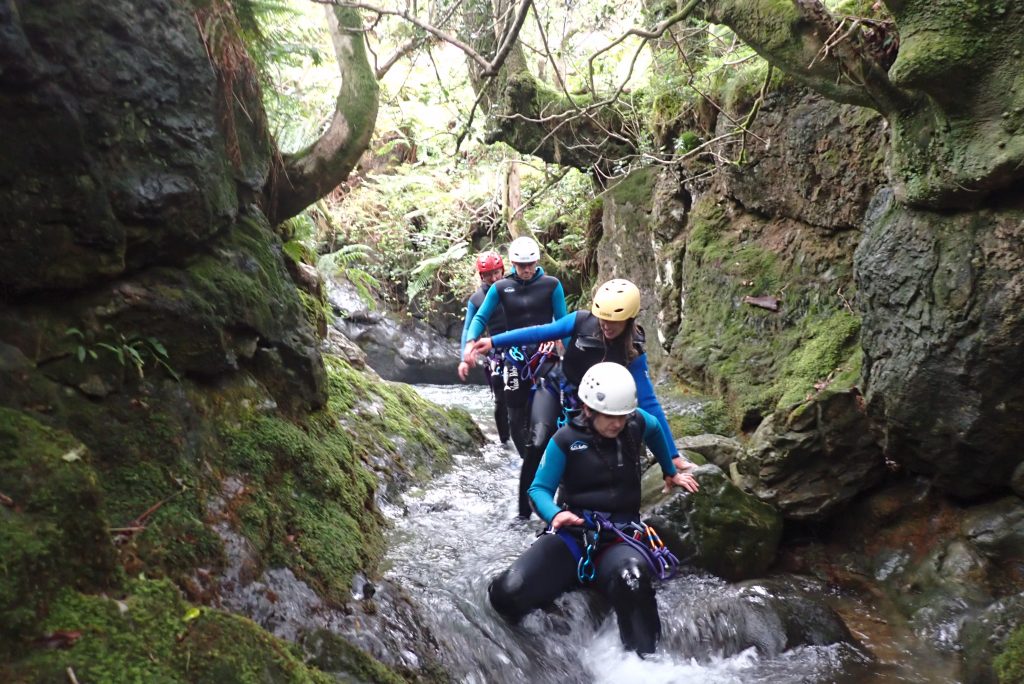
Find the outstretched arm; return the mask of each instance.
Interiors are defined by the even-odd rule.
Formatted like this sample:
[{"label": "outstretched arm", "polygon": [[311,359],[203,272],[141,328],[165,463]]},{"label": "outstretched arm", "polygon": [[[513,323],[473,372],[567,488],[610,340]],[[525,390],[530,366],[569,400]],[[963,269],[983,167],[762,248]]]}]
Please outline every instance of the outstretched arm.
[{"label": "outstretched arm", "polygon": [[468,376],[470,365],[468,361],[462,358],[463,351],[466,347],[467,337],[471,322],[475,315],[477,308],[471,300],[467,304],[466,313],[460,343],[460,362],[458,368],[458,374],[461,380],[465,381]]},{"label": "outstretched arm", "polygon": [[496,335],[490,339],[493,347],[509,347],[555,340],[571,335],[576,319],[576,312],[572,312],[551,323],[512,330]]},{"label": "outstretched arm", "polygon": [[691,492],[697,492],[700,486],[691,475],[677,471],[673,463],[662,427],[654,417],[642,409],[638,409],[637,413],[645,420],[644,441],[656,457],[663,471],[666,493],[673,486],[679,486]]}]

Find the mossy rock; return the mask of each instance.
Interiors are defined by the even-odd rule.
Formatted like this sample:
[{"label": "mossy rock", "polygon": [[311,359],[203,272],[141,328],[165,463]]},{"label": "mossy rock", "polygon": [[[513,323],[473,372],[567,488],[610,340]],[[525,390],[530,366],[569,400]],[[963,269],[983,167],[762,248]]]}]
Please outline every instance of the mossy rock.
[{"label": "mossy rock", "polygon": [[703,465],[692,472],[700,485],[700,490],[692,494],[684,494],[678,490],[666,495],[659,494],[663,482],[659,468],[651,468],[644,476],[644,501],[650,504],[648,519],[659,530],[666,544],[683,562],[705,569],[730,581],[755,578],[763,575],[774,562],[783,529],[782,517],[773,507],[742,491],[715,465]]},{"label": "mossy rock", "polygon": [[[690,274],[683,286],[687,294],[687,311],[675,345],[674,366],[687,379],[710,390],[728,404],[730,428],[752,429],[771,411],[802,401],[824,388],[847,389],[859,381],[861,366],[859,342],[860,317],[843,307],[837,297],[821,293],[818,274],[805,272],[792,254],[769,250],[760,231],[768,230],[758,222],[735,223],[730,216],[728,203],[702,199],[693,208],[681,273]],[[780,311],[771,311],[746,303],[748,294],[772,296],[782,292]],[[843,282],[848,276],[849,264],[830,265],[830,278]]]},{"label": "mossy rock", "polygon": [[1000,652],[993,661],[993,665],[999,684],[1024,684],[1024,625],[1013,631]]},{"label": "mossy rock", "polygon": [[649,208],[653,198],[653,191],[659,169],[651,167],[635,170],[620,180],[608,190],[608,196],[619,204],[630,204],[637,208]]},{"label": "mossy rock", "polygon": [[23,638],[35,636],[38,622],[61,586],[72,586],[88,590],[99,590],[116,583],[118,576],[115,555],[102,505],[102,494],[86,448],[67,433],[49,428],[23,413],[0,408],[0,481],[3,493],[12,502],[10,507],[0,507],[0,636],[0,653],[18,648]]},{"label": "mossy rock", "polygon": [[212,609],[194,607],[183,600],[177,588],[167,580],[149,581],[131,581],[128,594],[116,598],[84,594],[66,588],[56,600],[44,625],[48,634],[67,634],[67,649],[37,649],[27,658],[6,668],[7,681],[42,682],[65,681],[67,671],[73,671],[79,681],[96,684],[130,682],[252,683],[287,682],[298,684],[327,684],[335,680],[304,663],[296,647],[276,638],[247,619]]}]

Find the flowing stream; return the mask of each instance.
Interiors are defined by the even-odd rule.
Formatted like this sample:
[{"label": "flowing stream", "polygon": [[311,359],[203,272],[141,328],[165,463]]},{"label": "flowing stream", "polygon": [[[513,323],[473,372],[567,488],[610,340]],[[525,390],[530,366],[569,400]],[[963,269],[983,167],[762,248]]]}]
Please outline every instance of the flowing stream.
[{"label": "flowing stream", "polygon": [[[482,453],[458,456],[452,471],[409,491],[405,497],[406,511],[387,510],[395,525],[387,560],[387,577],[405,587],[422,609],[428,624],[441,645],[442,661],[457,682],[642,682],[646,683],[833,682],[847,684],[866,682],[956,683],[952,663],[898,627],[894,616],[879,617],[852,597],[829,593],[826,601],[843,615],[860,645],[802,646],[781,652],[737,645],[735,637],[747,627],[737,622],[709,621],[700,609],[709,599],[726,600],[736,595],[736,587],[713,577],[691,571],[661,585],[657,593],[664,634],[658,653],[643,660],[621,647],[614,617],[590,591],[573,592],[561,598],[551,610],[533,612],[518,626],[507,625],[489,606],[486,593],[488,582],[530,544],[543,524],[513,522],[519,462],[513,448],[496,443],[489,390],[480,386],[418,386],[418,391],[433,402],[467,408],[490,438]],[[804,579],[788,576],[772,580],[799,587]],[[699,658],[678,655],[700,653]]]}]

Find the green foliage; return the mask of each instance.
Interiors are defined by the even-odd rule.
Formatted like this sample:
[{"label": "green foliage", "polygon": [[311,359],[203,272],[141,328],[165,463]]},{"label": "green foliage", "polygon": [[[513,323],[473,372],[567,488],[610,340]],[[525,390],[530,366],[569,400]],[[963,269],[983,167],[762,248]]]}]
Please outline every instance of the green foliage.
[{"label": "green foliage", "polygon": [[477,208],[488,205],[491,199],[484,180],[467,169],[452,172],[447,165],[400,166],[390,175],[375,176],[372,183],[365,183],[350,193],[342,203],[332,206],[333,225],[338,226],[339,235],[321,235],[321,241],[366,245],[378,257],[364,266],[366,273],[382,285],[384,298],[395,308],[401,310],[410,307],[428,311],[451,297],[461,298],[474,288],[474,272],[467,258],[468,246],[466,239]]},{"label": "green foliage", "polygon": [[412,302],[423,292],[431,288],[432,283],[446,267],[451,268],[453,264],[463,259],[468,254],[468,243],[464,240],[459,240],[453,244],[441,254],[424,258],[411,270],[407,290],[408,301]]},{"label": "green foliage", "polygon": [[267,112],[275,138],[283,151],[292,152],[304,148],[316,139],[333,113],[337,89],[333,85],[338,69],[322,9],[292,0],[230,0],[247,50],[255,66]]},{"label": "green foliage", "polygon": [[359,296],[370,309],[376,309],[376,302],[373,293],[381,287],[381,283],[367,270],[368,260],[373,253],[370,247],[359,243],[346,245],[340,249],[323,257],[319,263],[319,267],[322,271],[342,277],[349,281],[356,289]]},{"label": "green foliage", "polygon": [[116,330],[110,325],[106,325],[104,329],[108,334],[106,341],[92,340],[78,328],[73,327],[66,329],[65,336],[70,338],[75,342],[74,355],[79,363],[84,363],[90,359],[94,361],[99,360],[99,351],[108,352],[118,363],[121,367],[133,370],[139,380],[144,379],[146,366],[152,364],[162,368],[176,380],[180,380],[179,374],[169,365],[169,355],[164,345],[153,336],[128,336]]},{"label": "green foliage", "polygon": [[993,665],[1000,684],[1024,684],[1024,627],[1018,627],[1010,635],[1003,646],[1001,652],[994,658]]}]

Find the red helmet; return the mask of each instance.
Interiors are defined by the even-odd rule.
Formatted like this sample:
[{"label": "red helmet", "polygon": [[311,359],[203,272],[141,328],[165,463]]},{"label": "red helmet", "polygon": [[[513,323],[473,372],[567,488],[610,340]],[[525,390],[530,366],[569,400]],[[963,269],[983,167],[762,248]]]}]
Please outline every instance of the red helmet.
[{"label": "red helmet", "polygon": [[483,273],[499,269],[504,270],[502,257],[496,251],[486,251],[478,255],[476,262],[476,266],[478,273]]}]

